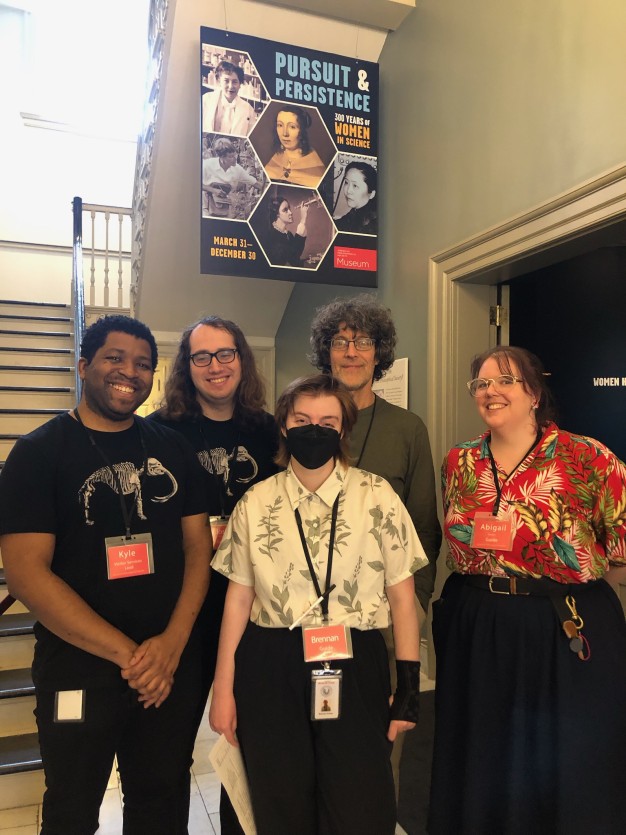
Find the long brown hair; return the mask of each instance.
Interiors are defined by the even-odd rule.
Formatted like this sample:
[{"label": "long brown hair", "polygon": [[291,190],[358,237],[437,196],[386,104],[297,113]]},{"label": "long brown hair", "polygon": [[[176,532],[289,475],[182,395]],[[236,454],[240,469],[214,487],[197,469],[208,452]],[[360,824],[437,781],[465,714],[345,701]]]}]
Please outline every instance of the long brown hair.
[{"label": "long brown hair", "polygon": [[203,318],[188,326],[182,334],[178,350],[171,373],[166,383],[164,405],[162,409],[163,416],[174,421],[192,417],[201,417],[202,411],[190,373],[190,338],[193,331],[199,326],[204,325],[228,332],[233,337],[241,363],[241,381],[236,391],[233,418],[240,427],[253,426],[258,425],[262,417],[266,399],[265,385],[257,368],[253,353],[242,331],[234,322],[212,315]]}]

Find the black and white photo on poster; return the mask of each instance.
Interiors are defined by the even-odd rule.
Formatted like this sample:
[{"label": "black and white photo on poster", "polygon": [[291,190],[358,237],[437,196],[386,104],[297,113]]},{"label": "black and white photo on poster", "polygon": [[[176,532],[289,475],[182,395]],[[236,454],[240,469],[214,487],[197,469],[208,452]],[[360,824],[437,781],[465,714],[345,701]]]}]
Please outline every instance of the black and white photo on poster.
[{"label": "black and white photo on poster", "polygon": [[378,64],[215,29],[202,28],[200,57],[202,133],[201,273],[220,274],[375,287],[377,282],[378,226]]}]

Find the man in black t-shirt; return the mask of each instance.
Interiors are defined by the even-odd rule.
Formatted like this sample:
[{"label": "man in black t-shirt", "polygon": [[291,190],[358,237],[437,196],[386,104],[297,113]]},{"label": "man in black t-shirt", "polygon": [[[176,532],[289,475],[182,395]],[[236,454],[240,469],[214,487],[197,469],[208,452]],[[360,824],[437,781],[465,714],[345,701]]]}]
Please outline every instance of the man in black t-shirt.
[{"label": "man in black t-shirt", "polygon": [[[249,487],[279,471],[274,461],[278,446],[278,433],[273,417],[265,411],[265,387],[257,369],[253,353],[242,331],[234,322],[210,315],[189,326],[183,333],[171,374],[166,384],[164,407],[149,418],[181,432],[191,443],[207,475],[210,514],[214,545],[217,549],[230,514],[237,502]],[[222,575],[213,572],[207,597],[198,621],[203,643],[204,707],[214,676],[220,628],[228,582]],[[220,812],[222,835],[234,835],[242,832],[227,797],[222,793]],[[202,710],[197,718],[200,724]]]},{"label": "man in black t-shirt", "polygon": [[200,652],[194,624],[206,593],[211,549],[203,474],[189,445],[177,434],[133,415],[150,393],[157,356],[155,340],[146,325],[124,316],[105,316],[85,331],[79,363],[83,389],[79,404],[18,441],[0,476],[0,540],[9,589],[37,616],[33,674],[37,702],[36,715],[46,780],[41,835],[87,835],[97,830],[99,809],[116,754],[124,798],[124,832],[133,835],[186,833],[189,808],[189,747],[196,733],[193,719],[201,698]]}]

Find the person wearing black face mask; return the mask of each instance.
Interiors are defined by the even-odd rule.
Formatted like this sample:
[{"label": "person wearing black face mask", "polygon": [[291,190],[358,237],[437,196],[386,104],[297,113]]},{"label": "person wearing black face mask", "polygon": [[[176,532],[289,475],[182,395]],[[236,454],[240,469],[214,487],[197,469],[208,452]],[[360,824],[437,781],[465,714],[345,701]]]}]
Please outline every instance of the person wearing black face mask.
[{"label": "person wearing black face mask", "polygon": [[[243,750],[258,835],[320,835],[331,832],[358,832],[362,835],[393,835],[397,813],[389,751],[397,734],[414,728],[418,715],[419,679],[419,634],[412,575],[428,561],[404,505],[388,483],[380,477],[348,466],[348,437],[357,413],[348,388],[326,374],[295,380],[279,398],[275,417],[282,434],[276,463],[287,469],[252,487],[236,507],[212,566],[229,579],[210,717],[211,726]],[[397,652],[398,685],[391,707],[387,654],[380,628],[392,625]]]}]

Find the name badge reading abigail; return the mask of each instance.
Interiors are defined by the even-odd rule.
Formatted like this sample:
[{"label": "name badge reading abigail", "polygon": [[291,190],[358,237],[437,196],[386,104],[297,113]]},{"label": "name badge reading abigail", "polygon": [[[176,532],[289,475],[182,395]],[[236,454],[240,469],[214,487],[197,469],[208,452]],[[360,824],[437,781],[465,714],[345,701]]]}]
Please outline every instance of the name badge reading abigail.
[{"label": "name badge reading abigail", "polygon": [[496,517],[489,513],[483,512],[477,512],[474,519],[474,526],[471,541],[472,547],[489,550],[511,551],[515,532],[512,515],[508,514],[502,517]]},{"label": "name badge reading abigail", "polygon": [[351,638],[350,630],[344,625],[338,624],[316,627],[302,627],[303,636],[304,656],[306,662],[324,661],[340,659],[348,659],[353,657]]},{"label": "name badge reading abigail", "polygon": [[113,580],[145,575],[154,573],[154,566],[151,533],[132,535],[128,538],[121,536],[105,538],[105,546],[106,550],[108,579]]}]

